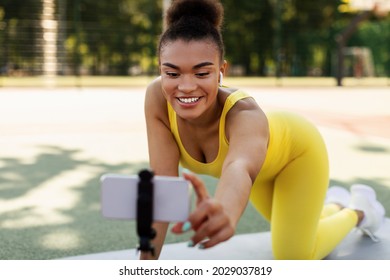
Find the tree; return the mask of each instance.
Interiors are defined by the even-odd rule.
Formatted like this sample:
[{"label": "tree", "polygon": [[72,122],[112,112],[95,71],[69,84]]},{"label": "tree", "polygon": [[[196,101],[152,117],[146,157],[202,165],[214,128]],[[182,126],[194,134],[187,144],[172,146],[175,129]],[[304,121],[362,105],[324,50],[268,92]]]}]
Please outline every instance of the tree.
[{"label": "tree", "polygon": [[38,20],[36,20],[41,10],[41,6],[39,2],[32,0],[3,0],[0,4],[0,40],[1,44],[0,55],[0,67],[6,72],[10,72],[22,68],[33,71],[34,67],[31,65],[36,65],[40,63],[39,58],[40,49],[36,47],[39,41],[39,35],[41,31],[41,27]]},{"label": "tree", "polygon": [[[335,35],[345,28],[354,16],[337,11],[341,0],[221,0],[225,10],[225,21],[223,31],[226,49],[226,56],[232,68],[237,65],[242,67],[245,75],[273,75],[277,74],[289,76],[323,75],[328,76],[332,75],[332,53],[336,50]],[[84,0],[56,0],[58,4],[58,19],[63,19],[62,28],[66,51],[59,51],[60,58],[66,59],[68,65],[75,65],[65,73],[78,73],[85,69],[87,73],[101,75],[124,75],[140,73],[157,74],[156,46],[162,29],[162,0],[116,0],[106,1]],[[16,64],[33,74],[38,74],[42,63],[42,54],[39,47],[43,36],[41,24],[42,2],[37,0],[2,0],[0,4],[0,66]],[[369,46],[372,50],[378,74],[389,75],[390,59],[388,53],[390,37],[389,19],[380,21],[368,20],[362,29],[351,38],[350,43]],[[64,45],[60,39],[59,46]]]},{"label": "tree", "polygon": [[128,69],[133,66],[139,66],[145,72],[150,72],[156,66],[153,63],[156,50],[156,39],[157,35],[161,30],[161,5],[158,1],[144,0],[134,1],[130,0],[114,1],[72,0],[68,2],[68,10],[73,10],[73,14],[68,13],[68,20],[73,23],[70,35],[68,39],[68,50],[74,57],[78,51],[82,58],[82,64],[92,69],[92,73],[97,74],[116,74],[123,75],[128,74]]},{"label": "tree", "polygon": [[225,21],[223,33],[226,47],[226,56],[232,65],[240,65],[244,67],[246,74],[251,75],[263,75],[267,59],[271,59],[273,50],[272,39],[274,35],[272,31],[272,17],[273,19],[272,7],[268,1],[244,1],[222,0],[225,10]]},{"label": "tree", "polygon": [[[328,50],[333,47],[332,34],[332,25],[337,18],[338,13],[337,8],[339,0],[320,0],[316,1],[304,0],[289,0],[247,1],[221,0],[225,7],[226,21],[224,33],[228,59],[234,64],[243,65],[248,75],[266,75],[268,66],[276,67],[276,59],[280,59],[282,64],[282,71],[284,75],[307,75],[312,68],[321,68],[321,72],[330,72],[330,54]],[[280,8],[280,15],[277,14]]]}]

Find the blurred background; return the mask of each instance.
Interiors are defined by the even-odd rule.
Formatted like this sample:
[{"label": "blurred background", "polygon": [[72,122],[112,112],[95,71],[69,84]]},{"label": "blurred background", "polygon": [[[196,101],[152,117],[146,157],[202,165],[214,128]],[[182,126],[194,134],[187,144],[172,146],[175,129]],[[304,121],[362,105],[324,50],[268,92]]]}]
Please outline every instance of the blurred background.
[{"label": "blurred background", "polygon": [[[100,176],[106,173],[133,174],[148,166],[148,153],[143,101],[146,85],[158,75],[156,45],[163,28],[163,15],[171,0],[0,0],[0,259],[53,259],[135,248],[138,242],[134,221],[128,222],[104,219],[100,212]],[[252,95],[264,110],[288,110],[305,116],[319,128],[328,147],[330,162],[330,185],[339,185],[347,188],[356,183],[368,184],[377,190],[378,198],[390,213],[390,109],[390,31],[389,0],[221,0],[225,9],[224,37],[229,68],[228,77],[224,80],[227,86],[240,87]],[[249,204],[237,228],[237,234],[269,231],[269,225]],[[181,236],[168,234],[166,243],[188,242],[191,233]],[[216,179],[203,176],[210,194],[215,190]]]},{"label": "blurred background", "polygon": [[[225,22],[223,32],[227,52],[226,57],[230,64],[229,76],[284,77],[337,77],[341,75],[349,77],[390,77],[390,19],[384,10],[373,11],[372,1],[346,0],[269,0],[247,1],[222,0],[225,10]],[[61,86],[61,77],[78,76],[140,76],[157,74],[156,45],[163,26],[162,15],[171,0],[120,0],[104,1],[82,0],[0,0],[0,74],[3,78],[3,86],[8,85],[6,78],[47,76],[45,77],[57,77]],[[357,6],[360,2],[370,3],[365,6]],[[359,14],[361,18],[354,22]]]}]

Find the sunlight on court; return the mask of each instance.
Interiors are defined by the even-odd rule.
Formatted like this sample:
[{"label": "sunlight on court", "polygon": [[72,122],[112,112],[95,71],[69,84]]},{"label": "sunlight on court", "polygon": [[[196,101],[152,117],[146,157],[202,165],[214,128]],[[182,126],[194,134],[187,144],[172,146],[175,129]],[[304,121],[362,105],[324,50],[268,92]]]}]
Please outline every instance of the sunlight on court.
[{"label": "sunlight on court", "polygon": [[76,206],[80,198],[76,189],[83,187],[84,183],[96,175],[96,170],[88,166],[80,167],[75,170],[67,171],[61,173],[54,177],[31,189],[23,195],[12,199],[0,199],[0,215],[8,216],[9,218],[2,219],[0,226],[4,228],[24,228],[36,226],[59,224],[63,224],[72,222],[72,218],[68,215],[64,214],[66,210],[70,210]]},{"label": "sunlight on court", "polygon": [[70,230],[66,230],[59,232],[55,232],[42,236],[40,242],[42,246],[48,249],[63,250],[65,250],[74,249],[78,247],[80,243],[80,238],[76,231],[69,229]]}]

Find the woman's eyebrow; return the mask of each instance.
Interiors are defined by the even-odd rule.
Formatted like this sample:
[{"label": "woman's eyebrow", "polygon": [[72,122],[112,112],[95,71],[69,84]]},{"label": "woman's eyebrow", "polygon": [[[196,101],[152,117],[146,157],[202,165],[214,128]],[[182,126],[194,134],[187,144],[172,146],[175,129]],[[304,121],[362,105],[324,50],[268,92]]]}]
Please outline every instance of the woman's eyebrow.
[{"label": "woman's eyebrow", "polygon": [[[207,66],[214,65],[214,63],[210,62],[203,62],[201,63],[200,63],[192,67],[192,69],[197,69]],[[178,70],[180,70],[180,67],[171,63],[166,62],[161,65],[165,66]]]},{"label": "woman's eyebrow", "polygon": [[164,63],[161,65],[166,66],[177,70],[181,70],[179,69],[181,68],[173,64],[169,63]]},{"label": "woman's eyebrow", "polygon": [[215,64],[211,62],[203,62],[198,64],[194,66],[193,65],[193,69],[197,69],[207,66],[211,66]]}]

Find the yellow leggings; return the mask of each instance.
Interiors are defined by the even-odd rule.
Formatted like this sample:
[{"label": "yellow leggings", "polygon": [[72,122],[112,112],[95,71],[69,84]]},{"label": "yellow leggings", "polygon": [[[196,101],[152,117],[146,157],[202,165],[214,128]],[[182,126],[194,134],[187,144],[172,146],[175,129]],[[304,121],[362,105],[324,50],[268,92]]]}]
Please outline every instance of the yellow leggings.
[{"label": "yellow leggings", "polygon": [[324,201],[329,181],[329,172],[327,151],[321,136],[315,127],[303,118],[293,114],[282,112],[267,113],[270,129],[270,139],[266,159],[252,189],[250,200],[254,206],[271,224],[272,248],[275,259],[324,259],[356,225],[358,217],[354,211],[346,208],[340,211],[337,207],[331,205],[324,207]]}]

